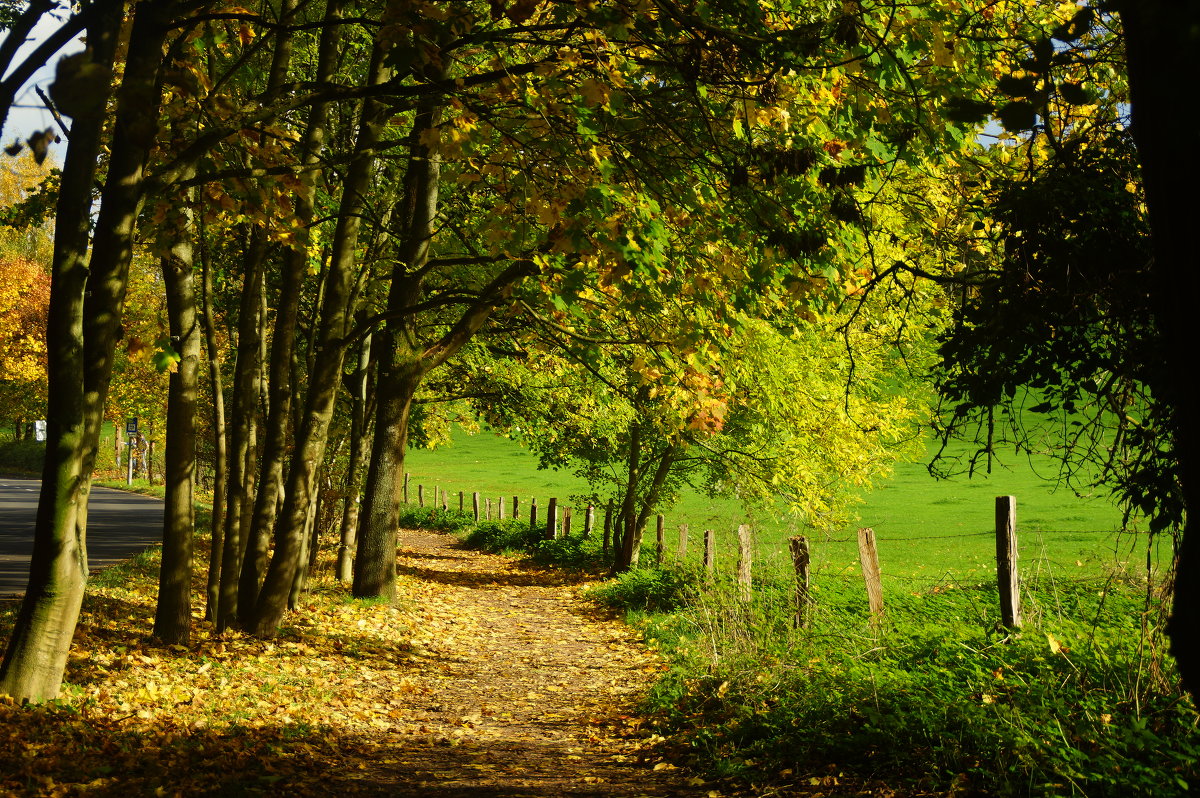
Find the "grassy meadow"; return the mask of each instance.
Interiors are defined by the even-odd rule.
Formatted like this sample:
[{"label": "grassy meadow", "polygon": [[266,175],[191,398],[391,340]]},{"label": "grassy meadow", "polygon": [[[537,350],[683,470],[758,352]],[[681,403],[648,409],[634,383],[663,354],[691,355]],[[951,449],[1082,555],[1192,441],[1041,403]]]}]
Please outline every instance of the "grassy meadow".
[{"label": "grassy meadow", "polygon": [[[1104,497],[1081,498],[1067,488],[1058,488],[1042,475],[1053,472],[1052,462],[1019,458],[1008,468],[996,467],[993,474],[942,480],[931,477],[923,462],[899,463],[893,476],[865,494],[857,511],[861,521],[830,540],[811,540],[814,571],[858,573],[856,526],[869,526],[875,530],[885,579],[941,581],[978,578],[994,572],[994,500],[997,495],[1017,495],[1021,566],[1031,574],[1046,573],[1068,578],[1146,567],[1147,537],[1121,531],[1121,512]],[[482,499],[505,497],[507,514],[513,495],[519,496],[526,519],[529,499],[535,496],[543,512],[548,498],[557,496],[560,506],[588,493],[587,483],[566,471],[538,470],[537,457],[512,440],[487,431],[472,435],[455,429],[450,445],[432,450],[409,450],[406,463],[410,478],[410,501],[416,503],[416,486],[424,483],[427,497],[432,497],[435,486],[451,493],[450,505],[457,507],[457,493],[479,491]],[[768,561],[786,555],[786,538],[806,532],[800,524],[783,516],[750,516],[735,499],[713,499],[690,491],[665,513],[669,548],[678,524],[690,525],[689,556],[699,557],[702,529],[716,530],[720,557],[736,557],[736,527],[747,522],[754,528],[758,557]],[[1156,569],[1166,561],[1165,551],[1154,553]]]}]

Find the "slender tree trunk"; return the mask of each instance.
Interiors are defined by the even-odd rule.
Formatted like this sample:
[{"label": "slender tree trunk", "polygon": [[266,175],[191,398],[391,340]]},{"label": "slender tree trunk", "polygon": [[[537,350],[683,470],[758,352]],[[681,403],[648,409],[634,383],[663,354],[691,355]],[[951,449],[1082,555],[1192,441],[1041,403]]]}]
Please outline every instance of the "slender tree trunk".
[{"label": "slender tree trunk", "polygon": [[309,503],[309,510],[305,525],[302,550],[299,559],[299,565],[296,570],[288,599],[288,610],[294,610],[298,608],[300,598],[307,586],[309,572],[314,562],[318,546],[318,528],[317,524],[322,503],[322,491],[315,491],[314,500]]},{"label": "slender tree trunk", "polygon": [[1176,565],[1173,608],[1167,630],[1185,687],[1200,701],[1200,635],[1200,503],[1200,398],[1191,384],[1194,367],[1195,312],[1200,300],[1200,264],[1194,239],[1197,210],[1196,188],[1200,180],[1200,106],[1180,95],[1181,87],[1195,86],[1200,79],[1200,0],[1128,0],[1118,4],[1125,35],[1133,121],[1131,126],[1142,167],[1154,252],[1151,287],[1164,360],[1161,383],[1156,387],[1172,409],[1173,441],[1187,514]]},{"label": "slender tree trunk", "polygon": [[[288,440],[288,427],[291,420],[294,376],[293,361],[298,325],[301,295],[308,264],[307,236],[301,244],[285,250],[280,278],[281,289],[271,345],[268,406],[269,410],[263,433],[263,454],[246,558],[243,562],[239,588],[239,608],[251,608],[256,604],[258,592],[267,563],[269,541],[281,500]],[[334,73],[340,40],[340,2],[330,2],[327,6],[320,42],[316,81],[327,81]],[[299,160],[305,169],[316,170],[327,123],[327,103],[318,103],[311,108],[305,132],[299,145]],[[304,188],[295,194],[296,221],[306,232],[315,215],[316,179],[305,179]],[[283,81],[285,69],[278,55],[272,69],[269,92]]]},{"label": "slender tree trunk", "polygon": [[663,488],[671,468],[674,464],[679,450],[677,446],[670,443],[659,457],[658,463],[640,510],[637,521],[639,539],[641,538],[650,517],[654,512],[660,501]]},{"label": "slender tree trunk", "polygon": [[[364,101],[358,140],[345,180],[333,242],[333,250],[322,303],[320,323],[315,335],[316,357],[309,378],[309,390],[304,415],[299,426],[283,506],[276,527],[275,548],[260,594],[250,631],[261,638],[273,636],[284,615],[302,550],[306,521],[324,451],[345,353],[345,339],[353,316],[349,304],[355,276],[356,252],[362,212],[377,156],[377,146],[387,107],[370,97]],[[369,86],[389,81],[392,71],[385,64],[384,49],[377,44],[372,53]]]},{"label": "slender tree trunk", "polygon": [[637,566],[640,553],[641,531],[637,529],[636,495],[640,477],[639,471],[641,452],[641,428],[636,418],[630,425],[629,440],[629,454],[627,462],[627,480],[620,513],[623,529],[621,546],[614,564],[614,572],[628,570]]},{"label": "slender tree trunk", "polygon": [[266,242],[261,231],[250,231],[246,255],[243,288],[239,310],[237,355],[235,363],[233,402],[229,447],[229,480],[216,630],[223,631],[233,623],[240,609],[238,597],[241,566],[247,544],[243,533],[245,526],[243,514],[249,512],[252,505],[254,462],[253,452],[254,430],[258,401],[258,386],[255,376],[258,369],[261,330],[258,321],[263,283]]},{"label": "slender tree trunk", "polygon": [[660,501],[663,488],[671,468],[676,461],[679,449],[675,444],[669,444],[657,458],[657,464],[639,508],[637,497],[641,479],[641,452],[645,447],[639,425],[635,421],[631,426],[629,464],[629,473],[622,509],[623,541],[613,570],[618,572],[638,567],[641,545],[649,518]]},{"label": "slender tree trunk", "polygon": [[361,344],[358,370],[355,374],[351,426],[351,448],[346,477],[346,492],[340,529],[337,565],[337,578],[344,584],[352,581],[361,492],[359,476],[366,461],[366,454],[371,448],[370,442],[366,440],[368,423],[366,415],[367,395],[371,358],[371,336],[367,335]]},{"label": "slender tree trunk", "polygon": [[208,358],[210,389],[213,402],[214,475],[210,549],[207,588],[206,618],[214,622],[217,617],[227,495],[227,456],[223,381],[221,373],[221,360],[213,316],[211,271],[203,229],[201,228],[202,293],[203,305],[202,319]]},{"label": "slender tree trunk", "polygon": [[187,644],[190,638],[191,618],[191,584],[193,557],[196,417],[201,337],[197,316],[193,274],[192,213],[190,207],[183,210],[178,236],[162,263],[172,345],[180,357],[176,370],[169,377],[165,465],[164,537],[154,635],[166,644]]}]

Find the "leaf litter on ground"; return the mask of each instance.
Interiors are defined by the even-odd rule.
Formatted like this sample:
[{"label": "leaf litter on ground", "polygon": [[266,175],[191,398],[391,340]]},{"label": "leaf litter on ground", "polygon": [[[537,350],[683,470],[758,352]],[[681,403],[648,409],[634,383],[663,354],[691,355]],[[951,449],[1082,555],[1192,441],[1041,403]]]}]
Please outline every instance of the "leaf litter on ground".
[{"label": "leaf litter on ground", "polygon": [[[190,646],[161,646],[148,637],[154,613],[155,568],[143,568],[122,580],[99,580],[88,589],[61,696],[53,702],[23,708],[0,696],[0,793],[15,795],[219,795],[634,796],[718,796],[730,790],[674,768],[635,712],[637,701],[665,664],[639,642],[639,634],[580,595],[581,585],[563,573],[465,549],[449,535],[405,530],[400,540],[398,598],[390,604],[349,600],[324,568],[313,576],[312,588],[275,640],[263,641],[233,631],[218,637],[197,613]],[[9,607],[0,632],[7,635],[14,607]]]}]

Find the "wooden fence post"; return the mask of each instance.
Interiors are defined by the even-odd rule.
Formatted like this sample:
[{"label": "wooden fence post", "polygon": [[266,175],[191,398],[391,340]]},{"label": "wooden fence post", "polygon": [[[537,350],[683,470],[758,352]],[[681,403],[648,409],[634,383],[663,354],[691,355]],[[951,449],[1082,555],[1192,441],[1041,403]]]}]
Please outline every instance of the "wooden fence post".
[{"label": "wooden fence post", "polygon": [[407,472],[404,474],[403,497],[404,503],[407,504],[409,503],[409,475]]},{"label": "wooden fence post", "polygon": [[795,595],[796,605],[793,627],[801,630],[808,628],[809,580],[810,553],[807,538],[803,536],[794,536],[789,539],[790,550],[796,577]]},{"label": "wooden fence post", "polygon": [[480,519],[480,511],[479,492],[475,491],[473,494],[473,517],[475,522],[478,523]]},{"label": "wooden fence post", "polygon": [[424,507],[424,484],[418,484],[418,506],[422,508]]},{"label": "wooden fence post", "polygon": [[738,526],[739,559],[737,569],[737,578],[742,600],[747,602],[751,601],[752,589],[752,543],[749,525],[743,524]]},{"label": "wooden fence post", "polygon": [[1007,629],[1016,630],[1021,626],[1017,539],[1016,532],[1016,496],[999,496],[995,502],[995,519],[997,571],[1002,623]]},{"label": "wooden fence post", "polygon": [[585,513],[583,537],[586,539],[590,537],[594,527],[594,521],[595,509],[592,504],[588,504]]},{"label": "wooden fence post", "polygon": [[685,560],[687,552],[689,531],[689,524],[681,524],[679,527],[678,550],[678,559],[682,562]]},{"label": "wooden fence post", "polygon": [[530,502],[530,527],[531,533],[537,530],[537,505],[536,498],[532,498]]},{"label": "wooden fence post", "polygon": [[545,534],[546,540],[554,540],[557,536],[558,515],[557,498],[553,497],[549,499],[547,507],[547,520]]},{"label": "wooden fence post", "polygon": [[714,574],[715,566],[715,534],[713,529],[706,529],[704,532],[704,565],[707,577],[711,581]]},{"label": "wooden fence post", "polygon": [[465,492],[460,490],[459,493],[459,509],[458,507],[460,513],[464,512],[465,502]]},{"label": "wooden fence post", "polygon": [[487,497],[485,507],[485,520],[490,522],[492,519],[492,499],[488,498]]},{"label": "wooden fence post", "polygon": [[884,610],[880,568],[875,536],[872,528],[859,528],[858,535],[860,561],[869,601],[872,627],[877,630],[881,624]]},{"label": "wooden fence post", "polygon": [[519,519],[519,498],[516,496],[512,496],[512,517],[514,520]]},{"label": "wooden fence post", "polygon": [[656,514],[656,535],[655,556],[656,564],[662,564],[665,554],[665,537],[664,516],[661,514]]},{"label": "wooden fence post", "polygon": [[448,512],[449,503],[448,502],[448,491],[443,488],[439,488],[441,496],[440,501],[440,505],[443,512]]},{"label": "wooden fence post", "polygon": [[497,500],[497,516],[498,520],[505,520],[505,503],[503,497],[499,497]]},{"label": "wooden fence post", "polygon": [[572,521],[572,508],[568,506],[563,508],[562,523],[562,537],[569,537],[571,533]]}]

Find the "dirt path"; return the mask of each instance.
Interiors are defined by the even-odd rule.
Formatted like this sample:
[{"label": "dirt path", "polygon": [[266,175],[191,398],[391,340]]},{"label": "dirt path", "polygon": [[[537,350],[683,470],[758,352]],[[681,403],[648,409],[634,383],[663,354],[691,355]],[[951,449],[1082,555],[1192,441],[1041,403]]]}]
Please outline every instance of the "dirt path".
[{"label": "dirt path", "polygon": [[390,688],[406,694],[404,711],[392,727],[392,745],[377,749],[382,761],[363,774],[365,783],[394,795],[455,796],[718,796],[720,791],[656,759],[631,710],[639,695],[662,667],[661,661],[639,645],[636,633],[579,596],[579,589],[555,572],[518,567],[511,559],[466,550],[452,536],[406,530],[399,562],[402,601],[423,620],[411,654],[427,663]]}]

